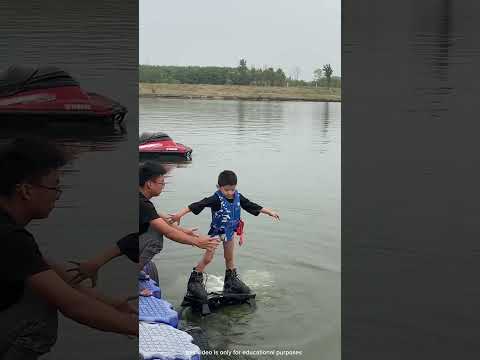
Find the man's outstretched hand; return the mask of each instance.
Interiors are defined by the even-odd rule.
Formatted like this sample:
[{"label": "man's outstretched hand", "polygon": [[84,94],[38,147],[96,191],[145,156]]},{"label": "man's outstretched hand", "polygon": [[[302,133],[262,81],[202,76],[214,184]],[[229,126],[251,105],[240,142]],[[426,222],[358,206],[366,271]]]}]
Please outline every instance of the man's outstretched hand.
[{"label": "man's outstretched hand", "polygon": [[220,243],[220,241],[218,237],[211,237],[207,235],[199,235],[198,234],[196,243],[194,245],[200,248],[211,251],[215,250]]},{"label": "man's outstretched hand", "polygon": [[67,261],[70,263],[77,266],[66,270],[68,272],[77,272],[77,274],[68,282],[72,285],[76,285],[87,279],[91,280],[92,287],[95,287],[98,279],[98,271],[100,267],[97,263],[86,261],[85,262]]},{"label": "man's outstretched hand", "polygon": [[200,235],[195,231],[198,231],[198,228],[186,228],[185,230],[184,228],[184,233],[188,234],[187,235],[199,237]]}]

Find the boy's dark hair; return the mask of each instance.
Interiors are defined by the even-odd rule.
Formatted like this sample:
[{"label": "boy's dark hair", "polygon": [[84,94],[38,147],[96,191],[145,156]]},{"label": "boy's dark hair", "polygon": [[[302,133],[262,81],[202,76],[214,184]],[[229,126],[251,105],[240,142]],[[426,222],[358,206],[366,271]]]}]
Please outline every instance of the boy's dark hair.
[{"label": "boy's dark hair", "polygon": [[46,176],[49,172],[63,167],[69,161],[69,156],[63,147],[45,139],[33,137],[16,139],[1,148],[0,153],[0,195],[5,196],[10,196],[14,193],[16,185],[23,182],[34,182],[39,181],[42,176]]},{"label": "boy's dark hair", "polygon": [[160,164],[156,162],[151,161],[147,161],[145,162],[140,164],[139,169],[139,185],[142,186],[148,181],[160,176],[164,176],[167,173],[164,167]]},{"label": "boy's dark hair", "polygon": [[232,186],[237,185],[237,177],[235,173],[233,171],[229,170],[224,170],[219,174],[218,179],[218,184],[220,187],[223,186],[230,185]]}]

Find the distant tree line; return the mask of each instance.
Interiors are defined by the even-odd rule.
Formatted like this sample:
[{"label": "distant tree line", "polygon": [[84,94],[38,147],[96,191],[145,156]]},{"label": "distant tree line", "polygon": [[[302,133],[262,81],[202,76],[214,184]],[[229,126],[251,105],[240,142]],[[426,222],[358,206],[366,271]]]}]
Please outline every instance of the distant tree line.
[{"label": "distant tree line", "polygon": [[236,68],[228,67],[211,67],[189,66],[160,66],[140,65],[140,72],[139,76],[140,82],[153,83],[171,83],[194,84],[243,85],[276,86],[285,86],[287,79],[285,74],[282,69],[265,68],[265,69],[247,68],[246,62],[242,62],[240,66]]},{"label": "distant tree line", "polygon": [[290,77],[287,77],[282,69],[275,69],[271,67],[260,69],[254,67],[248,68],[247,63],[245,59],[241,59],[238,67],[216,67],[186,66],[166,66],[140,65],[139,74],[139,82],[150,83],[194,84],[235,85],[277,86],[323,86],[340,87],[340,78],[336,77],[319,77],[310,82],[299,80],[294,80]]},{"label": "distant tree line", "polygon": [[324,77],[312,81],[296,80],[289,78],[287,79],[288,85],[288,86],[301,87],[322,87],[337,88],[341,88],[341,77],[333,76],[330,79],[330,86],[328,83],[328,79]]}]

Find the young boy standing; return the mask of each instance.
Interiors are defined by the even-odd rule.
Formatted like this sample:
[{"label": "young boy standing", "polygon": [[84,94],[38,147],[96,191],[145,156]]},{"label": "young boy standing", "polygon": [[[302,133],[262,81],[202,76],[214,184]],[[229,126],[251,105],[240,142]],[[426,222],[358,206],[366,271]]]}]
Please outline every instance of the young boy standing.
[{"label": "young boy standing", "polygon": [[[237,175],[232,171],[226,170],[219,173],[218,180],[217,191],[211,196],[197,202],[191,204],[177,213],[171,215],[171,220],[178,223],[185,214],[191,212],[197,215],[206,207],[210,208],[212,213],[212,220],[208,234],[212,236],[219,236],[223,240],[224,256],[226,268],[224,286],[224,293],[228,293],[243,294],[250,293],[250,288],[239,279],[236,271],[234,257],[234,235],[241,223],[241,208],[253,215],[257,216],[261,213],[266,214],[279,220],[279,214],[271,209],[263,207],[247,199],[236,190],[237,182]],[[207,265],[212,261],[215,250],[207,250],[198,264],[194,267],[189,279],[187,287],[187,292],[192,296],[205,300],[207,297],[207,292],[203,282],[203,273]]]}]

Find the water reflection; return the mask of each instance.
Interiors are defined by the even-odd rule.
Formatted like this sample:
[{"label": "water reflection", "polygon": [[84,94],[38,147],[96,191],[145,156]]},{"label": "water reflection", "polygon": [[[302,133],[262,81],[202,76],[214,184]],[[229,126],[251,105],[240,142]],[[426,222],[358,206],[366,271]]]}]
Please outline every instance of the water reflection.
[{"label": "water reflection", "polygon": [[325,102],[324,104],[323,102],[322,113],[322,134],[323,138],[326,138],[328,134],[328,127],[330,123],[330,107],[329,102]]},{"label": "water reflection", "polygon": [[415,7],[416,13],[412,18],[411,39],[410,45],[412,50],[411,63],[416,70],[413,74],[415,83],[414,100],[418,111],[419,98],[423,97],[426,101],[424,110],[429,112],[432,118],[439,119],[441,114],[448,111],[447,100],[454,90],[449,81],[449,75],[452,62],[452,48],[457,38],[452,31],[452,5],[451,0],[442,0],[423,4],[423,6]]},{"label": "water reflection", "polygon": [[0,143],[5,143],[16,137],[29,136],[33,136],[44,137],[50,140],[76,149],[79,153],[97,151],[111,151],[115,150],[118,143],[125,141],[127,137],[126,129],[116,126],[104,126],[69,124],[56,123],[55,125],[31,126],[31,122],[26,120],[19,124],[3,127],[0,136]]},{"label": "water reflection", "polygon": [[414,36],[413,47],[416,54],[422,56],[425,63],[429,65],[428,68],[436,79],[443,81],[448,81],[448,70],[450,62],[449,51],[453,41],[451,30],[451,0],[442,0],[438,6],[427,6],[423,7],[424,13],[421,13],[422,8],[415,8],[420,11],[419,16],[412,17],[413,21],[412,28]]},{"label": "water reflection", "polygon": [[237,110],[239,127],[240,129],[245,120],[246,110],[245,106],[245,102],[241,101],[238,101],[237,104]]},{"label": "water reflection", "polygon": [[327,102],[323,103],[319,103],[318,106],[314,107],[311,116],[311,126],[313,130],[311,136],[311,141],[314,148],[318,153],[323,154],[327,151],[331,142],[337,140],[335,136],[336,128],[337,124],[334,122],[339,116],[336,111],[340,111],[338,104]]},{"label": "water reflection", "polygon": [[[244,145],[261,138],[266,139],[265,141],[275,141],[275,135],[278,134],[278,130],[284,127],[285,123],[284,121],[283,106],[277,102],[264,102],[236,101],[235,107],[231,106],[230,111],[237,110],[231,114],[232,119],[236,114],[238,122],[234,129],[238,135],[234,137],[235,145]],[[252,139],[251,134],[252,130],[256,130],[256,138]],[[273,145],[274,148],[278,148],[278,145]]]},{"label": "water reflection", "polygon": [[140,153],[139,158],[140,156],[140,162],[148,161],[152,161],[157,162],[161,164],[168,169],[181,168],[186,168],[190,166],[192,161],[186,160],[182,157],[178,156],[174,156],[162,155],[151,153]]}]

